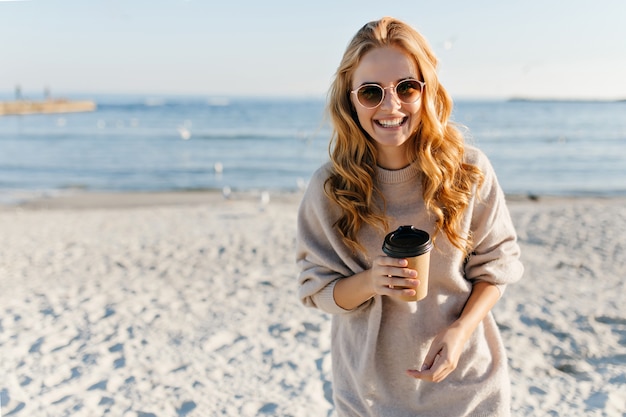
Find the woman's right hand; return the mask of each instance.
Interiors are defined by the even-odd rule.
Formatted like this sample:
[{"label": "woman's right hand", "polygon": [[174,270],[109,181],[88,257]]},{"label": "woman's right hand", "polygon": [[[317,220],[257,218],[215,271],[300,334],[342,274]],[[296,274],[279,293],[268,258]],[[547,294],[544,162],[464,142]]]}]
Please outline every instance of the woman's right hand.
[{"label": "woman's right hand", "polygon": [[374,260],[371,268],[351,276],[336,280],[333,294],[336,304],[346,310],[351,310],[357,307],[377,294],[393,297],[410,297],[415,295],[419,281],[415,270],[407,268],[408,263],[407,259],[402,259],[380,256]]},{"label": "woman's right hand", "polygon": [[410,297],[416,295],[416,289],[420,282],[418,279],[416,270],[407,268],[408,262],[406,259],[380,256],[375,259],[369,272],[369,279],[372,291],[376,294],[394,297]]}]

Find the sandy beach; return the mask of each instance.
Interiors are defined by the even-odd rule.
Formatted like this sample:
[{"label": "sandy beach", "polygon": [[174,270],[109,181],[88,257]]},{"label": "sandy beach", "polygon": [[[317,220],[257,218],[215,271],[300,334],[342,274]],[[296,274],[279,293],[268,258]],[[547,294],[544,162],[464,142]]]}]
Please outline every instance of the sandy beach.
[{"label": "sandy beach", "polygon": [[[76,416],[156,417],[171,416],[332,416],[330,360],[330,317],[302,306],[296,296],[296,267],[294,263],[295,220],[300,194],[234,195],[225,200],[220,193],[86,194],[53,198],[0,209],[0,395],[3,417]],[[541,198],[537,201],[510,197],[509,206],[519,235],[526,272],[520,283],[510,286],[494,310],[508,352],[513,392],[513,416],[626,416],[626,198]]]}]

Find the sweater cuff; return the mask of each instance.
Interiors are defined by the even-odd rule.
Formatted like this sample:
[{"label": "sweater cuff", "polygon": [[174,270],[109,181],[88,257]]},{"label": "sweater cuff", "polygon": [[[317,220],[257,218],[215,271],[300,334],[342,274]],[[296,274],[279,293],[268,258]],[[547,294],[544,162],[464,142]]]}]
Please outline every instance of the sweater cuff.
[{"label": "sweater cuff", "polygon": [[350,311],[342,308],[335,302],[334,295],[334,287],[340,278],[333,281],[317,293],[312,296],[312,298],[316,306],[321,310],[331,314],[342,314],[346,313]]}]

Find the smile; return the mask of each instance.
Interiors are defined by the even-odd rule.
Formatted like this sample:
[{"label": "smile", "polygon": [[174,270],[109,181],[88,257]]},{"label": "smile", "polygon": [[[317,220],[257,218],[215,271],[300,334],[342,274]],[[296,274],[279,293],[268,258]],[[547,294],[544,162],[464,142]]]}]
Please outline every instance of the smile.
[{"label": "smile", "polygon": [[384,128],[394,128],[402,126],[408,119],[408,117],[404,117],[404,118],[391,119],[381,120],[375,120],[375,123],[379,126],[383,127]]}]

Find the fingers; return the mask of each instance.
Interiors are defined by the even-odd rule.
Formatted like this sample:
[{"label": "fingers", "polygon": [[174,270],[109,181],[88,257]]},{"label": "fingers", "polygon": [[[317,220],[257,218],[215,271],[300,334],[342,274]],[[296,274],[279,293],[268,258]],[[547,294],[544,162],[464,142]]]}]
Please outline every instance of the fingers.
[{"label": "fingers", "polygon": [[423,371],[431,369],[435,364],[440,357],[442,356],[443,348],[439,348],[433,349],[431,346],[431,348],[428,352],[424,360],[421,370]]},{"label": "fingers", "polygon": [[380,278],[378,285],[380,294],[391,296],[406,296],[410,297],[416,295],[416,289],[420,283],[417,279],[401,278],[390,276],[384,276]]},{"label": "fingers", "polygon": [[413,296],[416,294],[416,289],[419,284],[417,277],[417,272],[413,269],[408,268],[408,261],[405,259],[382,256],[375,259],[371,271],[373,289],[375,293],[383,295],[400,297]]},{"label": "fingers", "polygon": [[438,353],[430,366],[425,363],[420,370],[411,369],[406,371],[408,375],[414,378],[437,383],[442,381],[456,368],[451,363],[451,362]]},{"label": "fingers", "polygon": [[416,369],[408,370],[407,374],[412,377],[433,382],[440,382],[449,376],[456,368],[463,350],[463,347],[467,339],[462,329],[457,326],[451,326],[442,330],[434,339],[424,359],[421,369]]},{"label": "fingers", "polygon": [[375,259],[374,264],[375,268],[377,266],[382,268],[386,267],[393,268],[404,268],[408,266],[408,260],[401,258],[395,258],[384,256],[382,256]]},{"label": "fingers", "polygon": [[407,268],[409,262],[405,259],[401,259],[388,257],[378,257],[373,267],[376,275],[381,276],[405,278],[417,278],[417,272],[413,269]]}]

